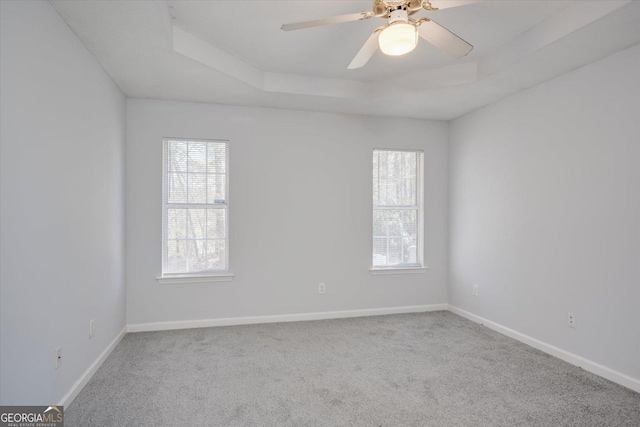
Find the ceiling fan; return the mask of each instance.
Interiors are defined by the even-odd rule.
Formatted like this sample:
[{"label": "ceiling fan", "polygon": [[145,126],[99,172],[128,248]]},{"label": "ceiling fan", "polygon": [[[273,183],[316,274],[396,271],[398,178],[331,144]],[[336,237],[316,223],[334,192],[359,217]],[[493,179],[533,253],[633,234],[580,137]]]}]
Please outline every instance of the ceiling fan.
[{"label": "ceiling fan", "polygon": [[[280,28],[285,31],[297,30],[311,27],[369,19],[374,17],[388,19],[387,23],[376,29],[350,63],[347,69],[355,69],[363,67],[373,55],[379,46],[382,52],[388,55],[397,56],[407,54],[416,47],[419,36],[451,56],[457,58],[467,55],[473,48],[473,46],[455,34],[428,18],[413,19],[412,16],[421,10],[435,11],[440,9],[433,6],[429,0],[402,0],[398,1],[386,0],[375,0],[373,4],[373,11],[350,14],[315,20],[296,23],[285,24]],[[473,3],[476,1],[456,1],[451,6]]]}]

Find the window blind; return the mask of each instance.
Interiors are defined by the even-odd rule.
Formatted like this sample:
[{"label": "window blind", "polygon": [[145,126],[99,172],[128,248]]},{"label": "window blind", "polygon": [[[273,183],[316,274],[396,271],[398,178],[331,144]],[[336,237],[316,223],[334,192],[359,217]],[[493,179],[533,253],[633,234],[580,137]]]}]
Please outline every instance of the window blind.
[{"label": "window blind", "polygon": [[227,141],[174,139],[164,138],[163,146],[163,276],[229,272],[228,212],[228,145]]},{"label": "window blind", "polygon": [[373,153],[373,251],[372,266],[376,268],[423,267],[423,203],[422,199],[423,163],[423,153],[419,151],[410,151],[375,149]]}]

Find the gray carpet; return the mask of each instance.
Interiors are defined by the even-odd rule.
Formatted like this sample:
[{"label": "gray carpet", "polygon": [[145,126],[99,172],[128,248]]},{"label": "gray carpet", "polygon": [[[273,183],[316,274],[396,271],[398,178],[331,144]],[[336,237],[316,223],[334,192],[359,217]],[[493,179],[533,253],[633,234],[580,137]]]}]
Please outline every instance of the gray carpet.
[{"label": "gray carpet", "polygon": [[640,426],[640,394],[631,391],[448,312],[429,313],[290,323],[239,326],[128,334],[65,412],[65,426],[476,426]]}]

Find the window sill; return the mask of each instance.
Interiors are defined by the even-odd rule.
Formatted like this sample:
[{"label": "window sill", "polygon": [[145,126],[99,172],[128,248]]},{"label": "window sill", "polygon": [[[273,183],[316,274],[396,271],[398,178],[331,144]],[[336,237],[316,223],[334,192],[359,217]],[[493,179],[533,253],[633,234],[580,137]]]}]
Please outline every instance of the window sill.
[{"label": "window sill", "polygon": [[203,284],[217,282],[223,282],[232,281],[234,277],[234,273],[222,273],[220,274],[214,274],[203,276],[191,276],[187,275],[181,276],[163,276],[155,278],[160,285],[185,284]]},{"label": "window sill", "polygon": [[400,267],[396,268],[392,267],[386,268],[371,268],[369,272],[373,275],[377,275],[400,274],[418,274],[425,273],[428,267]]}]

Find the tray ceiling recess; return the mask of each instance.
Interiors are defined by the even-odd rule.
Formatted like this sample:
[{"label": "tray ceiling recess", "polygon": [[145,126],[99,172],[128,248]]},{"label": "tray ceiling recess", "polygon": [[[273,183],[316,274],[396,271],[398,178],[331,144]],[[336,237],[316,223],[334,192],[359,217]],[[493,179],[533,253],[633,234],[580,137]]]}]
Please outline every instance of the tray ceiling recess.
[{"label": "tray ceiling recess", "polygon": [[448,120],[626,48],[640,43],[640,2],[625,0],[591,1],[545,1],[413,0],[391,1],[163,1],[133,2],[52,0],[53,6],[128,97],[297,109],[330,112]]}]

